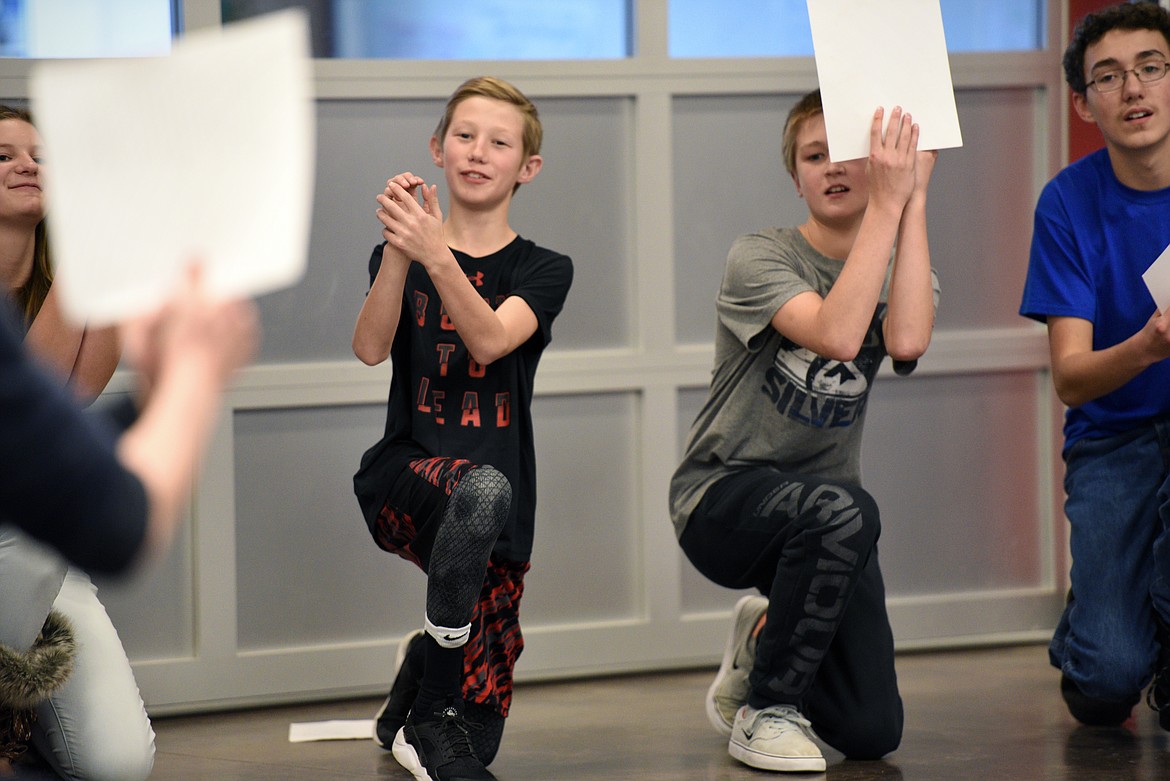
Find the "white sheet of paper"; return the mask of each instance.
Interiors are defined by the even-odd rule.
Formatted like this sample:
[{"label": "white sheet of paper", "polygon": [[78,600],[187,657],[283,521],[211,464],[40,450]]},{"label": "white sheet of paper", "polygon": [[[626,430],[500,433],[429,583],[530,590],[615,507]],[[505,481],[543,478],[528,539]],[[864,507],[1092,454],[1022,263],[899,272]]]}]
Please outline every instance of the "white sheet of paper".
[{"label": "white sheet of paper", "polygon": [[1143,279],[1159,311],[1165,313],[1170,305],[1170,247],[1168,246],[1143,274]]},{"label": "white sheet of paper", "polygon": [[374,720],[370,719],[362,720],[334,720],[315,722],[291,723],[289,730],[289,743],[330,740],[339,740],[372,739],[374,732]]},{"label": "white sheet of paper", "polygon": [[939,0],[807,0],[827,133],[830,157],[839,162],[868,156],[874,111],[880,106],[886,108],[885,123],[893,106],[901,106],[920,127],[919,150],[960,147],[962,142],[940,10]]},{"label": "white sheet of paper", "polygon": [[225,295],[256,295],[293,284],[303,275],[307,260],[315,155],[315,129],[307,17],[299,10],[276,13],[206,32],[196,32],[177,42],[169,57],[126,60],[43,62],[31,74],[33,108],[45,155],[44,179],[57,275],[66,312],[78,321],[102,324],[145,312],[163,303],[194,260],[200,260],[209,292]]}]

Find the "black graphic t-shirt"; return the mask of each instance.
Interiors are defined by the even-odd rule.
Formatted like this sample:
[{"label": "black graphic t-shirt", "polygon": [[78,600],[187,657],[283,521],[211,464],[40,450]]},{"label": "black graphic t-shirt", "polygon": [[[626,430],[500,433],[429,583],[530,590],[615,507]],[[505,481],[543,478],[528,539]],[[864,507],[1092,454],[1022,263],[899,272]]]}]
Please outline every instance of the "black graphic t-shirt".
[{"label": "black graphic t-shirt", "polygon": [[[705,492],[717,480],[744,466],[771,466],[780,470],[860,483],[860,446],[868,395],[886,353],[882,331],[887,290],[883,290],[859,354],[850,362],[826,359],[782,336],[771,325],[772,317],[791,297],[810,290],[826,296],[845,264],[817,253],[796,228],[774,228],[740,237],[732,246],[717,303],[718,317],[713,375],[709,395],[689,434],[684,458],[670,484],[670,510],[678,535]],[[932,274],[936,306],[938,298],[937,278]],[[902,374],[913,368],[895,366]]]},{"label": "black graphic t-shirt", "polygon": [[[536,471],[531,409],[534,377],[541,354],[551,339],[551,324],[561,310],[573,277],[571,259],[519,237],[489,257],[474,258],[459,251],[452,251],[469,280],[494,310],[509,296],[520,296],[535,314],[539,327],[530,339],[511,353],[486,367],[475,363],[452,324],[436,289],[422,265],[414,262],[407,273],[401,319],[391,350],[393,371],[384,439],[367,453],[354,485],[360,497],[363,485],[376,498],[364,507],[368,520],[380,510],[398,464],[377,464],[380,445],[410,440],[431,455],[453,457],[493,466],[507,476],[513,487],[513,513],[493,552],[513,561],[527,561],[531,554],[536,498]],[[382,244],[374,248],[369,265],[371,286],[381,265]]]}]

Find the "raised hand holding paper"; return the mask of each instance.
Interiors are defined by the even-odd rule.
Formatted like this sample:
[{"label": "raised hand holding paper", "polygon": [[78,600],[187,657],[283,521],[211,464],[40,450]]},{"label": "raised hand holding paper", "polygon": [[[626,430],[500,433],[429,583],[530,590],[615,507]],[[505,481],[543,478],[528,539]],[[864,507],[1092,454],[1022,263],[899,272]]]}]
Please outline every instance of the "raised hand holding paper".
[{"label": "raised hand holding paper", "polygon": [[938,0],[807,0],[831,159],[839,161],[868,157],[870,132],[874,109],[885,107],[887,120],[892,108],[900,105],[920,126],[919,150],[943,149],[962,146],[962,142]]},{"label": "raised hand holding paper", "polygon": [[167,298],[191,262],[200,261],[208,290],[225,295],[255,295],[293,284],[303,275],[307,259],[315,153],[308,24],[302,11],[286,11],[212,31],[195,33],[178,42],[169,57],[111,61],[48,62],[38,65],[30,77],[33,106],[45,153],[43,172],[61,294],[68,315],[98,325],[150,310]]}]

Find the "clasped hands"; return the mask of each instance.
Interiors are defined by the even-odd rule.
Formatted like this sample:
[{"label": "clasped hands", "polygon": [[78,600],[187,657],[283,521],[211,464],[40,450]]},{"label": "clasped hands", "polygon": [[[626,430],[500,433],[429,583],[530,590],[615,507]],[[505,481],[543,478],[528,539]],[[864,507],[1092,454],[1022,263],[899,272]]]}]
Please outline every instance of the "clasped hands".
[{"label": "clasped hands", "polygon": [[871,197],[878,199],[889,198],[900,208],[915,195],[924,196],[938,154],[937,150],[918,151],[920,129],[911,116],[899,107],[891,109],[889,123],[883,132],[884,109],[880,107],[875,112],[871,128],[870,154],[867,163],[867,174],[870,184]]},{"label": "clasped hands", "polygon": [[443,217],[437,194],[437,185],[428,185],[421,177],[405,171],[389,179],[383,192],[375,196],[379,207],[375,214],[383,226],[382,237],[405,258],[417,260],[425,265],[429,259],[438,257],[448,249],[443,232]]}]

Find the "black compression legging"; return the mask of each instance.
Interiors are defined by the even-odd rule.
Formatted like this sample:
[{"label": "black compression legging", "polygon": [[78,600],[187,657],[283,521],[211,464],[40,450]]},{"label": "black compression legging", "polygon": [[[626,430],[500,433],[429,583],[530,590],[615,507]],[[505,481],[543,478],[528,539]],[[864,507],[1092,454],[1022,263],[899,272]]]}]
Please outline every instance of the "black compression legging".
[{"label": "black compression legging", "polygon": [[[429,560],[426,611],[427,619],[436,626],[448,628],[465,628],[469,623],[483,585],[484,574],[491,551],[506,521],[511,501],[511,486],[504,475],[491,466],[478,466],[464,475],[452,492],[434,541]],[[452,639],[452,645],[463,645]]]}]

